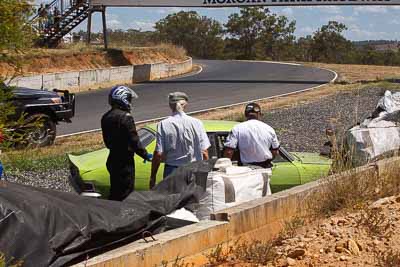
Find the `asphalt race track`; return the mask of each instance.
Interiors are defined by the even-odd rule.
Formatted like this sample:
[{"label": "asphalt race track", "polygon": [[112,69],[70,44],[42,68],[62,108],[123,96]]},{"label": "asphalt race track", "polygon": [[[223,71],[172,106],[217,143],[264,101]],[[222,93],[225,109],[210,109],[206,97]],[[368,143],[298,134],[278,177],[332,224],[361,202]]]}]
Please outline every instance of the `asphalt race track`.
[{"label": "asphalt race track", "polygon": [[[220,61],[200,60],[193,63],[203,66],[203,71],[199,74],[185,77],[148,82],[131,86],[140,97],[134,103],[134,117],[136,121],[140,121],[168,116],[170,112],[167,99],[168,93],[174,91],[182,91],[188,93],[190,100],[187,112],[190,112],[257,99],[293,92],[317,86],[328,82],[334,78],[335,74],[329,71],[301,66],[274,63],[237,61]],[[100,128],[100,118],[109,109],[108,102],[109,89],[91,91],[77,94],[76,99],[76,114],[71,124],[61,123],[57,126],[58,136],[92,130]]]}]

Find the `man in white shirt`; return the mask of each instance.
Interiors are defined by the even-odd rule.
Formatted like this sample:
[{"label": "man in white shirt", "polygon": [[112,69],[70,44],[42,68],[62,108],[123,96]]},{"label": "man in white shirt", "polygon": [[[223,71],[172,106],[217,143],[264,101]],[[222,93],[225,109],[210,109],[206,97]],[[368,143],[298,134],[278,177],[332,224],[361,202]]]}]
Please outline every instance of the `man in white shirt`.
[{"label": "man in white shirt", "polygon": [[233,128],[224,145],[225,147],[224,156],[231,159],[234,153],[235,149],[239,149],[240,155],[240,162],[245,165],[254,165],[269,169],[272,167],[272,161],[275,156],[278,155],[280,145],[275,132],[274,129],[267,124],[261,121],[261,109],[259,105],[255,103],[249,103],[245,109],[245,116],[247,120],[237,125]]},{"label": "man in white shirt", "polygon": [[185,93],[180,92],[176,92],[169,94],[169,105],[172,111],[172,115],[158,124],[157,129],[156,146],[153,157],[150,181],[150,188],[152,188],[155,184],[157,172],[161,161],[165,162],[163,178],[167,176],[177,168],[188,163],[208,159],[208,148],[211,146],[203,124],[200,120],[186,115],[184,111],[187,105],[188,97]]}]

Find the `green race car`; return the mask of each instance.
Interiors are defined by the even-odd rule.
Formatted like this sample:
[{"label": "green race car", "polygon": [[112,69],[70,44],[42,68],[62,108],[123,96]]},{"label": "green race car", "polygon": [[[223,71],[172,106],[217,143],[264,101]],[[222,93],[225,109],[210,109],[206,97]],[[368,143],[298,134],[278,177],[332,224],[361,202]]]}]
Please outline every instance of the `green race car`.
[{"label": "green race car", "polygon": [[[272,192],[276,192],[317,179],[328,174],[331,163],[330,159],[321,156],[316,153],[287,152],[284,148],[281,147],[279,156],[274,159],[273,174],[271,180],[271,186]],[[77,193],[88,192],[100,193],[102,198],[108,198],[110,184],[109,179],[109,174],[106,168],[106,162],[109,152],[107,148],[98,150],[81,155],[68,155],[70,163],[70,182]],[[203,121],[211,144],[209,151],[210,158],[215,157],[220,158],[223,154],[223,145],[230,131],[239,122],[229,121],[210,121]],[[135,156],[136,173],[135,190],[148,190],[151,170],[151,162],[144,163],[142,158]],[[149,152],[153,152],[156,144],[156,124],[151,124],[138,130],[138,134],[142,143]],[[161,181],[164,167],[161,163],[157,178],[157,182]]]}]

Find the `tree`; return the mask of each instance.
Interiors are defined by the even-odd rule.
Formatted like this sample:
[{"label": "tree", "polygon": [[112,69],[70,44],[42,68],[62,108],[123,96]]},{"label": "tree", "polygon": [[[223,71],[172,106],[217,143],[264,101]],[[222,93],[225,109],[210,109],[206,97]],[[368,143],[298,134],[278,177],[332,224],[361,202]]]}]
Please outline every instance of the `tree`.
[{"label": "tree", "polygon": [[264,28],[262,32],[261,40],[263,44],[264,52],[265,56],[274,60],[280,60],[285,59],[292,58],[293,54],[294,44],[295,38],[294,34],[296,22],[294,21],[289,22],[288,18],[284,16],[278,16],[275,14],[271,14],[270,15],[268,11],[266,19],[264,22]]},{"label": "tree", "polygon": [[32,13],[33,10],[31,1],[27,0],[1,0],[0,5],[0,61],[6,61],[15,66],[17,71],[18,68],[16,59],[12,55],[13,53],[19,51],[32,44],[32,29],[29,24],[29,17]]},{"label": "tree", "polygon": [[295,59],[299,61],[303,61],[307,62],[308,61],[312,61],[312,55],[311,50],[313,43],[313,37],[310,35],[305,36],[307,37],[301,37],[297,40],[296,45],[296,50]]},{"label": "tree", "polygon": [[200,15],[194,11],[184,12],[186,11],[180,11],[180,12],[168,15],[167,17],[157,22],[155,26],[159,40],[169,42],[183,47],[187,50],[189,54],[195,57],[208,58],[214,58],[221,55],[223,48],[223,39],[222,41],[223,30],[221,24],[217,21]]},{"label": "tree", "polygon": [[[19,73],[19,64],[18,59],[14,55],[32,44],[32,31],[29,22],[29,18],[33,10],[31,2],[27,0],[1,0],[0,5],[0,61],[6,62],[14,67],[15,73]],[[0,131],[1,131],[5,141],[0,145],[0,149],[16,139],[16,133],[5,129],[13,129],[16,123],[21,123],[22,119],[15,121],[11,121],[7,118],[15,112],[13,105],[9,101],[12,96],[12,88],[8,87],[4,82],[11,77],[0,77]]]},{"label": "tree", "polygon": [[[226,28],[226,32],[233,38],[232,43],[232,47],[238,49],[237,53],[239,58],[250,59],[255,59],[257,56],[256,46],[265,27],[265,21],[267,18],[266,13],[269,13],[268,9],[264,9],[259,7],[248,7],[240,9],[240,14],[236,13],[229,15],[228,22],[224,25]],[[233,41],[237,39],[237,42]]]},{"label": "tree", "polygon": [[295,25],[295,21],[290,21],[284,16],[277,16],[276,14],[272,14],[268,8],[255,7],[240,8],[240,14],[236,13],[229,16],[229,20],[225,25],[226,31],[231,38],[229,40],[231,48],[237,50],[238,58],[252,59],[263,58],[280,59],[284,57],[288,57],[293,50]]},{"label": "tree", "polygon": [[342,34],[347,28],[345,24],[334,21],[329,21],[327,25],[324,25],[318,30],[314,33],[312,46],[311,47],[312,61],[316,61],[330,63],[343,63],[346,61],[346,57],[347,53],[353,49],[351,42],[345,38]]}]

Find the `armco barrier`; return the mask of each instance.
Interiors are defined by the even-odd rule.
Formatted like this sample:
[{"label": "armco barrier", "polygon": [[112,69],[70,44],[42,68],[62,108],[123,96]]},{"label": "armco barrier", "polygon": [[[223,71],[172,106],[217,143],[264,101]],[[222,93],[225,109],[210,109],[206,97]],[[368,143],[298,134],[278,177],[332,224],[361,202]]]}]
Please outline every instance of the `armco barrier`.
[{"label": "armco barrier", "polygon": [[50,90],[54,88],[61,89],[76,90],[76,91],[119,83],[125,84],[135,82],[140,82],[170,77],[190,72],[192,68],[192,59],[190,58],[180,63],[159,63],[116,67],[99,69],[70,72],[44,74],[22,77],[17,77],[9,83],[14,86],[36,89]]},{"label": "armco barrier", "polygon": [[[284,223],[294,216],[305,213],[305,207],[304,202],[306,198],[325,188],[321,182],[316,181],[274,194],[270,196],[244,203],[227,209],[211,215],[211,221],[204,221],[178,229],[155,235],[156,241],[147,243],[142,239],[90,259],[75,266],[94,266],[98,267],[125,266],[160,266],[162,261],[173,261],[178,257],[183,257],[185,262],[201,264],[206,263],[204,253],[220,244],[228,243],[237,240],[270,240],[282,230]],[[400,168],[400,157],[386,159],[373,164],[361,167],[354,170],[330,177],[330,179],[344,180],[351,178],[356,172],[359,179],[376,175],[383,179],[389,170],[398,172]]]}]

